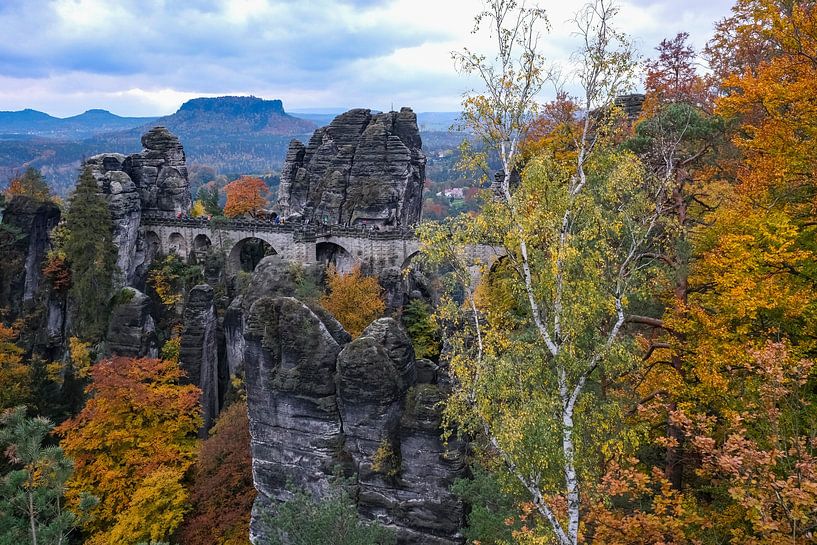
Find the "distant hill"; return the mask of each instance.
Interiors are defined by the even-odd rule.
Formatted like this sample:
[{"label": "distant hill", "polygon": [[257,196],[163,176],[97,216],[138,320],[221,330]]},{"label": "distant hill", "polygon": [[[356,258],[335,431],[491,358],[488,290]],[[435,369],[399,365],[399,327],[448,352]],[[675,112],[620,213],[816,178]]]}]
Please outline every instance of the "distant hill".
[{"label": "distant hill", "polygon": [[7,135],[23,135],[75,140],[87,138],[98,134],[126,129],[150,123],[155,118],[141,117],[122,117],[101,109],[93,109],[72,117],[60,118],[33,109],[27,109],[19,111],[0,111],[0,134]]},{"label": "distant hill", "polygon": [[312,122],[286,114],[281,100],[266,100],[254,97],[229,97],[199,98],[185,102],[174,114],[158,118],[150,122],[127,130],[99,135],[87,141],[89,145],[99,151],[135,152],[141,149],[140,138],[149,128],[159,125],[164,126],[179,137],[184,146],[189,162],[206,164],[228,174],[269,172],[282,166],[288,144],[292,138],[308,136],[318,126]]},{"label": "distant hill", "polygon": [[437,131],[446,132],[457,123],[460,116],[460,112],[422,112],[417,114],[419,127],[421,131]]}]

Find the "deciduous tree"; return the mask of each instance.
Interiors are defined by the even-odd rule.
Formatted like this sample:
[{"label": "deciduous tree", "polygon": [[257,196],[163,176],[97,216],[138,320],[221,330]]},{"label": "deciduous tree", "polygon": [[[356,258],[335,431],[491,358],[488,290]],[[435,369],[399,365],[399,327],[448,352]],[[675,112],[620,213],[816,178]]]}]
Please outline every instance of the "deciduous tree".
[{"label": "deciduous tree", "polygon": [[14,178],[9,183],[9,185],[5,192],[6,197],[10,199],[16,196],[26,196],[38,201],[50,201],[52,197],[49,186],[38,169],[29,166],[22,175]]},{"label": "deciduous tree", "polygon": [[402,310],[402,320],[411,338],[416,358],[431,358],[436,359],[440,353],[440,330],[433,316],[433,310],[430,305],[421,299],[413,299]]},{"label": "deciduous tree", "polygon": [[203,217],[207,215],[206,209],[204,204],[201,200],[197,200],[193,203],[190,214],[193,217]]},{"label": "deciduous tree", "polygon": [[16,345],[17,333],[13,328],[0,323],[0,411],[26,403],[31,395],[31,385],[32,379],[30,367],[24,363],[22,358],[24,351]]},{"label": "deciduous tree", "polygon": [[[75,460],[76,470],[67,485],[67,496],[72,506],[79,505],[81,492],[88,492],[99,499],[83,526],[90,536],[89,544],[130,544],[142,539],[158,540],[169,536],[178,526],[187,507],[187,495],[180,483],[183,476],[195,459],[196,433],[201,424],[198,387],[178,384],[182,373],[177,363],[153,359],[116,358],[98,363],[91,368],[92,381],[87,390],[90,398],[81,412],[58,427],[65,453]],[[134,538],[129,532],[134,529],[140,533]]]},{"label": "deciduous tree", "polygon": [[320,304],[334,316],[353,337],[358,337],[372,321],[382,316],[385,306],[381,294],[382,290],[376,278],[363,275],[358,264],[348,274],[341,274],[332,266],[328,269],[327,278],[329,293],[320,298]]},{"label": "deciduous tree", "polygon": [[251,176],[243,176],[231,182],[224,187],[227,199],[224,209],[224,214],[229,217],[237,217],[246,214],[253,216],[267,204],[266,196],[269,192],[267,185],[259,178]]},{"label": "deciduous tree", "polygon": [[[676,490],[680,490],[684,476],[683,435],[678,427],[673,424],[669,416],[676,408],[688,370],[684,362],[685,338],[681,330],[661,328],[661,304],[665,305],[673,316],[681,316],[686,310],[690,289],[689,272],[697,257],[693,244],[696,234],[700,232],[704,216],[715,208],[717,200],[713,198],[712,189],[716,160],[725,155],[724,122],[711,112],[714,97],[706,80],[697,74],[694,63],[695,52],[686,42],[687,34],[681,33],[673,40],[663,40],[657,48],[658,58],[647,62],[647,100],[632,137],[624,144],[639,155],[655,176],[664,179],[667,185],[665,212],[658,226],[659,235],[665,242],[638,259],[655,261],[662,273],[656,285],[654,308],[660,307],[656,316],[642,320],[639,316],[630,317],[630,324],[644,326],[645,365],[634,377],[637,392],[647,405],[639,403],[639,410],[649,406],[666,424],[665,436],[659,440],[666,451],[665,474]],[[648,412],[642,412],[639,417],[647,419]],[[653,308],[645,308],[649,314]]]},{"label": "deciduous tree", "polygon": [[[559,121],[570,138],[567,149],[530,158],[521,174],[520,187],[513,191],[509,169],[502,180],[499,201],[488,205],[474,220],[454,222],[440,228],[429,226],[421,236],[429,258],[453,261],[472,316],[449,313],[458,327],[469,327],[465,335],[450,340],[454,353],[451,365],[460,383],[449,404],[448,416],[461,427],[484,435],[487,449],[502,458],[506,469],[521,483],[558,544],[578,544],[583,506],[581,484],[592,484],[602,453],[615,452],[621,442],[615,429],[621,407],[605,394],[605,376],[623,373],[636,363],[631,343],[621,334],[628,308],[637,300],[652,271],[637,258],[652,247],[666,192],[665,179],[649,176],[637,158],[618,149],[613,98],[627,87],[633,68],[629,43],[611,26],[616,10],[604,1],[586,6],[576,18],[582,43],[575,72],[585,95],[574,100],[585,113]],[[482,307],[470,290],[470,278],[460,242],[503,241],[509,260],[504,276],[496,280],[510,299],[499,309]],[[508,40],[532,35],[523,13],[514,12],[514,2],[492,2],[484,19],[492,23],[500,52],[509,51]],[[508,133],[494,129],[493,119],[503,119],[502,106],[485,100],[486,133],[505,138]],[[522,50],[521,63],[531,72],[524,81],[538,76],[534,38]],[[530,108],[525,85],[513,90],[509,102]],[[502,154],[515,148],[494,138]],[[491,70],[476,56],[476,65]]]},{"label": "deciduous tree", "polygon": [[202,443],[193,471],[190,495],[192,510],[186,519],[180,534],[181,541],[187,545],[248,545],[250,514],[255,494],[252,476],[252,461],[250,453],[250,436],[246,402],[237,402],[223,411],[210,433],[210,437]]}]

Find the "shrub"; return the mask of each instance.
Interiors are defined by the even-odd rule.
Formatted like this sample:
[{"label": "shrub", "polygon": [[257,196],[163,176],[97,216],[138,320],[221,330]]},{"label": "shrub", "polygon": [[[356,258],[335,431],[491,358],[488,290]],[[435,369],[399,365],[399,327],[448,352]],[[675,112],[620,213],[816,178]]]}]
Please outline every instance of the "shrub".
[{"label": "shrub", "polygon": [[389,478],[394,478],[398,476],[400,471],[400,460],[395,451],[390,440],[384,439],[380,444],[372,459],[372,470],[377,473]]},{"label": "shrub", "polygon": [[318,501],[304,492],[296,492],[293,499],[278,506],[274,511],[265,514],[262,521],[269,533],[268,545],[389,545],[396,544],[396,537],[392,531],[374,522],[365,522],[360,520],[353,500],[340,483],[335,483],[325,499]]}]

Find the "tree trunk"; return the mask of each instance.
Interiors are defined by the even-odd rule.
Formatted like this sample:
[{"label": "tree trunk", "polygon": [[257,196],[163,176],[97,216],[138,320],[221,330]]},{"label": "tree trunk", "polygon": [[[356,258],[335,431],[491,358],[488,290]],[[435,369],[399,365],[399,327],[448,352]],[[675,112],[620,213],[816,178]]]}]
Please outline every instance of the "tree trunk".
[{"label": "tree trunk", "polygon": [[[683,430],[672,422],[671,413],[677,409],[677,402],[673,399],[668,406],[666,437],[669,441],[665,457],[665,475],[675,490],[681,490],[683,485],[684,462],[683,464],[684,438]],[[687,247],[681,251],[676,250],[676,281],[674,289],[676,315],[685,312],[688,296],[688,277],[689,261]],[[687,213],[687,204],[684,192],[684,181],[680,179],[673,193],[678,223],[681,228],[678,242],[686,247],[687,239],[686,233]],[[679,351],[685,340],[684,335],[676,331],[670,332],[675,338],[675,347],[671,360],[672,365],[683,381],[684,375],[683,359]]]},{"label": "tree trunk", "polygon": [[30,528],[32,540],[32,545],[38,545],[36,525],[34,505],[33,502],[33,493],[30,489],[27,493],[28,499],[28,508],[29,514]]}]

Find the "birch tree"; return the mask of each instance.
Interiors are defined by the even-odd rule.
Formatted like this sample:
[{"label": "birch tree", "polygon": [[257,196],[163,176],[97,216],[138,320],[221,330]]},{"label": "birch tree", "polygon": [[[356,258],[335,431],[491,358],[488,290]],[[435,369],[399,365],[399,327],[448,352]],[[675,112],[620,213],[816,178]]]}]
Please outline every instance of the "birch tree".
[{"label": "birch tree", "polygon": [[485,9],[476,16],[472,33],[477,34],[487,29],[497,45],[494,57],[465,48],[461,51],[451,53],[456,67],[463,75],[476,76],[484,88],[478,91],[472,90],[465,94],[460,127],[471,133],[478,144],[477,151],[466,140],[463,150],[463,168],[470,170],[480,170],[487,175],[489,155],[497,154],[502,165],[502,175],[494,189],[498,195],[507,196],[511,178],[518,165],[520,144],[525,139],[538,112],[537,96],[552,75],[538,49],[542,33],[550,27],[545,11],[537,7],[527,7],[524,0],[521,4],[515,0],[493,0],[485,4]]},{"label": "birch tree", "polygon": [[[536,51],[538,36],[531,31],[533,18],[544,19],[542,11],[496,0],[477,19],[477,26],[489,22],[500,52],[498,64],[487,64],[485,57],[468,52],[454,57],[484,78],[486,94],[466,97],[465,116],[484,145],[497,151],[505,171],[497,194],[476,217],[424,227],[422,235],[427,258],[450,263],[464,290],[467,313],[451,299],[439,313],[458,322],[460,332],[448,338],[450,365],[458,384],[448,404],[449,424],[484,437],[486,453],[499,459],[505,470],[519,482],[559,545],[575,545],[580,541],[583,498],[606,461],[627,449],[625,444],[637,442],[638,429],[623,433],[621,407],[610,387],[612,378],[626,374],[638,361],[635,344],[623,333],[629,312],[655,274],[651,256],[666,199],[666,178],[652,176],[635,156],[619,146],[625,121],[615,106],[615,97],[627,89],[635,67],[629,41],[611,25],[617,10],[606,0],[597,0],[581,9],[575,19],[579,44],[572,75],[581,92],[576,98],[560,92],[560,103],[543,109],[534,102],[544,77],[543,61]],[[474,291],[463,273],[471,264],[464,257],[465,243],[500,241],[507,255]],[[546,145],[523,162],[519,150],[538,112],[552,116]],[[521,172],[520,186],[512,188],[513,170]]]}]

